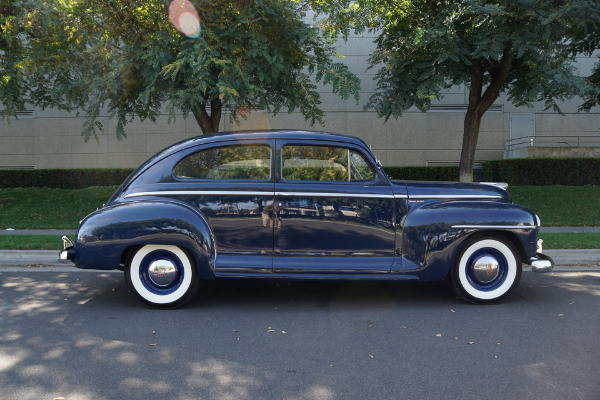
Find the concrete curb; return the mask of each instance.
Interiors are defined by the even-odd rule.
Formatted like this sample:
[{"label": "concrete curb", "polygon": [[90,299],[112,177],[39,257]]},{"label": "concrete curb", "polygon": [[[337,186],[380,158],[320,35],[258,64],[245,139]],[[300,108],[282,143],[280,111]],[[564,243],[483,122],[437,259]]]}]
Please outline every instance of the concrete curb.
[{"label": "concrete curb", "polygon": [[[59,250],[0,250],[0,271],[7,271],[7,268],[15,269],[16,268],[21,271],[27,268],[32,271],[49,270],[72,271],[82,271],[75,268],[72,263],[62,263],[57,260]],[[544,253],[553,258],[556,264],[555,271],[571,271],[576,270],[581,271],[600,270],[600,249],[588,249],[586,250],[546,250]]]},{"label": "concrete curb", "polygon": [[9,236],[14,235],[12,236],[33,235],[43,235],[54,236],[52,235],[61,236],[66,235],[73,236],[76,234],[76,230],[60,230],[56,229],[38,230],[9,230],[5,229],[0,231],[0,236]]},{"label": "concrete curb", "polygon": [[540,233],[600,233],[600,227],[540,227]]}]

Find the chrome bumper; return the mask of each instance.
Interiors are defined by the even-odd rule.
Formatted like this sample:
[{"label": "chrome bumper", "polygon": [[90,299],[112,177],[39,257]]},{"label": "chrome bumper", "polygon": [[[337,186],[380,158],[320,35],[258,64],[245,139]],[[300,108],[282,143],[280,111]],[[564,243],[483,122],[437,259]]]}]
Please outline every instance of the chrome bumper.
[{"label": "chrome bumper", "polygon": [[543,240],[539,239],[537,243],[537,252],[535,257],[532,257],[530,261],[533,272],[544,273],[551,272],[554,267],[554,262],[552,258],[542,253],[543,249]]},{"label": "chrome bumper", "polygon": [[58,260],[62,263],[75,262],[75,252],[74,243],[66,236],[62,236],[63,246],[63,250],[59,252]]},{"label": "chrome bumper", "polygon": [[554,267],[554,262],[551,257],[537,252],[536,256],[531,258],[531,267],[534,272],[543,273],[551,272]]}]

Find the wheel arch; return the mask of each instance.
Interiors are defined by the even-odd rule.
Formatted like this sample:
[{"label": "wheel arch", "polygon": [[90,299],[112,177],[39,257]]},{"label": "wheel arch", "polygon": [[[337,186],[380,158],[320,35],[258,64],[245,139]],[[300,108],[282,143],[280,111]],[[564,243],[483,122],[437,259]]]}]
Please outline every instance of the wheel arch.
[{"label": "wheel arch", "polygon": [[475,231],[465,236],[461,242],[454,257],[455,262],[458,255],[468,246],[469,242],[476,239],[481,237],[485,237],[496,236],[502,238],[512,244],[517,251],[520,257],[522,262],[528,259],[527,253],[524,245],[519,237],[516,233],[510,231],[504,230],[491,229],[487,230],[481,230]]},{"label": "wheel arch", "polygon": [[99,210],[86,218],[81,224],[77,234],[76,251],[77,251],[76,264],[79,268],[108,270],[125,268],[137,250],[145,245],[174,245],[188,253],[194,261],[200,279],[214,279],[214,261],[216,252],[214,237],[207,220],[199,211],[182,202],[165,200],[138,200],[136,201],[119,203]]}]

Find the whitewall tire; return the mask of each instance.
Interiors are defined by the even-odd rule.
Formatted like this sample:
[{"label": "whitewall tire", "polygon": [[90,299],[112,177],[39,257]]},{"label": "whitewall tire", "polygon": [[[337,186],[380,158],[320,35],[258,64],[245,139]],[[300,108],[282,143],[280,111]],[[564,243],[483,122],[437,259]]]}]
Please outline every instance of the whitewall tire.
[{"label": "whitewall tire", "polygon": [[197,271],[195,265],[186,252],[177,246],[163,245],[146,245],[137,250],[133,255],[125,272],[126,281],[130,287],[143,302],[154,307],[178,307],[191,299],[197,291],[198,285]]},{"label": "whitewall tire", "polygon": [[516,287],[521,277],[522,267],[520,256],[518,252],[510,242],[500,236],[490,235],[476,237],[467,241],[458,256],[451,271],[450,277],[453,289],[458,296],[467,301],[474,303],[487,303],[496,301],[504,297]]}]

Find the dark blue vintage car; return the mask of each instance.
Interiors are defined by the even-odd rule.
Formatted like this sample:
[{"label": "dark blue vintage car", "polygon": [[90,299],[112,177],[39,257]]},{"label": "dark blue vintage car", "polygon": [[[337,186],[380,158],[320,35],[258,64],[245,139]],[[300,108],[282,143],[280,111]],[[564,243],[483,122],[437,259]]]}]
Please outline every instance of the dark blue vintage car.
[{"label": "dark blue vintage car", "polygon": [[124,270],[127,283],[143,302],[156,307],[178,307],[193,297],[203,280],[230,278],[412,280],[431,281],[448,278],[456,294],[465,300],[476,303],[493,302],[507,295],[519,282],[523,262],[539,273],[553,270],[553,261],[542,253],[537,236],[541,220],[529,209],[513,204],[505,188],[495,184],[432,183],[390,180],[365,143],[359,139],[330,133],[282,130],[208,135],[180,142],[156,154],[130,175],[104,207],[86,217],[80,224],[75,243],[65,237],[60,259],[73,261],[79,269]]}]

